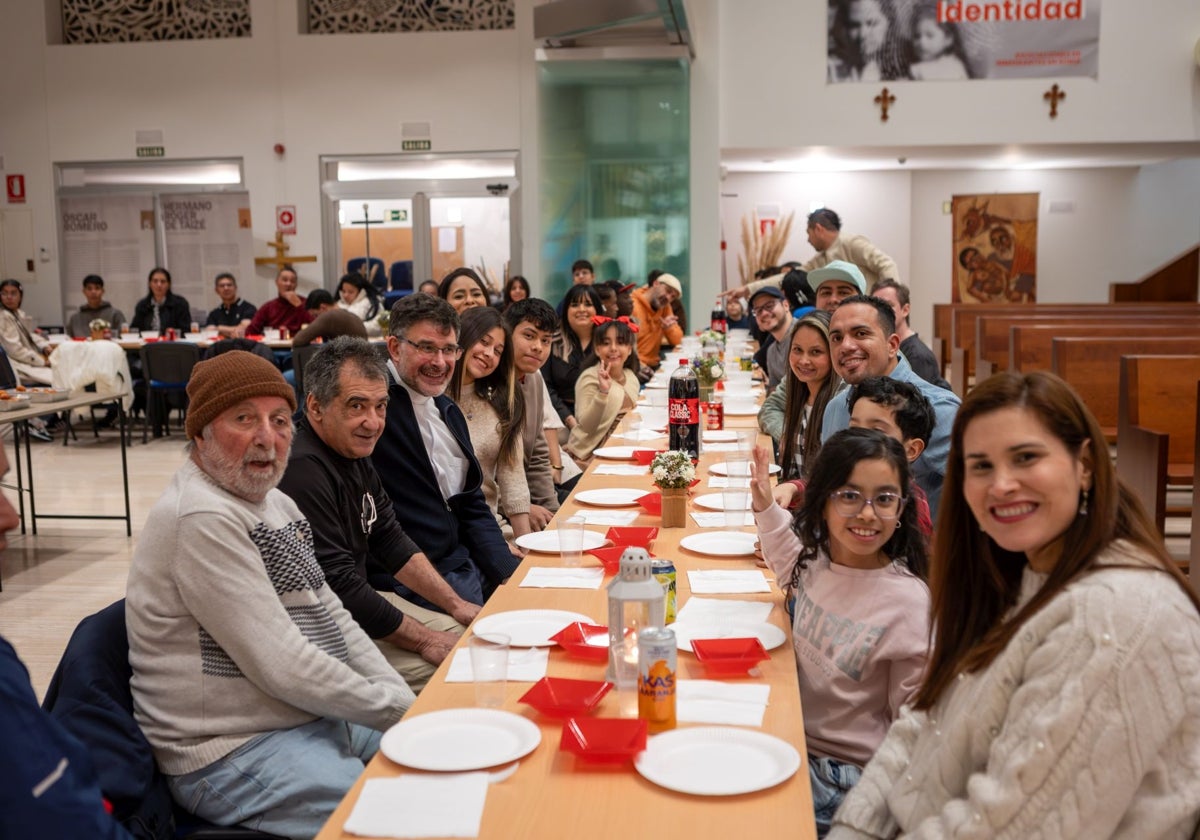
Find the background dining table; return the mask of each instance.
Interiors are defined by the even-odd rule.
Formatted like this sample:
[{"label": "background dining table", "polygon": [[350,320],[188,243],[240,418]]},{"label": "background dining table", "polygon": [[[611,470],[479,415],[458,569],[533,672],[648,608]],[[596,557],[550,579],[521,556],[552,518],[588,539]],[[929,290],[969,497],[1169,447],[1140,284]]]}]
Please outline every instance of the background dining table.
[{"label": "background dining table", "polygon": [[[541,729],[541,744],[521,759],[513,775],[489,786],[478,837],[487,838],[569,838],[585,840],[620,837],[689,837],[810,838],[815,836],[802,713],[790,627],[781,592],[769,574],[770,593],[704,596],[771,603],[769,622],[782,630],[787,638],[758,667],[758,676],[745,676],[732,682],[766,684],[771,688],[760,730],[793,745],[801,757],[800,769],[785,780],[767,789],[733,795],[692,795],[665,789],[640,776],[630,761],[614,765],[589,763],[559,749],[563,723],[519,702],[532,683],[508,682],[502,708],[532,720]],[[589,616],[595,624],[607,625],[607,574],[600,589],[523,588],[519,585],[531,568],[563,566],[560,554],[529,552],[513,577],[493,594],[475,621],[510,610],[547,609],[575,611]],[[753,556],[730,557],[710,556],[680,547],[685,537],[726,528],[701,529],[689,515],[696,509],[690,498],[685,528],[661,528],[651,547],[652,554],[675,561],[680,609],[691,598],[688,570],[758,569]],[[595,458],[548,528],[553,529],[576,512],[611,510],[578,502],[579,492],[603,488],[654,489],[647,467],[640,475],[596,474],[602,464],[634,465],[635,461]],[[445,682],[452,652],[419,695],[404,721],[432,711],[475,707],[475,686],[470,682]],[[420,772],[392,762],[379,752],[317,836],[321,840],[356,837],[343,829],[366,780]],[[572,658],[562,648],[552,647],[546,674],[555,677],[604,680],[605,664]],[[636,690],[614,688],[602,699],[593,714],[604,717],[636,717]],[[708,487],[710,466],[724,462],[732,453],[707,449],[701,452],[693,496],[722,491]],[[667,438],[630,441],[622,438],[631,417],[627,416],[607,443],[611,446],[635,445],[639,448],[666,449]],[[709,678],[694,655],[680,650],[676,675],[680,680]],[[757,419],[753,416],[726,417],[725,429],[755,429]],[[634,526],[660,526],[660,518],[639,508],[616,508],[639,511]],[[600,566],[598,559],[584,553],[583,566]],[[588,524],[588,529],[603,534],[609,526]],[[770,445],[768,437],[757,435],[760,444]],[[457,647],[465,649],[469,629]],[[754,533],[752,524],[738,530]]]}]

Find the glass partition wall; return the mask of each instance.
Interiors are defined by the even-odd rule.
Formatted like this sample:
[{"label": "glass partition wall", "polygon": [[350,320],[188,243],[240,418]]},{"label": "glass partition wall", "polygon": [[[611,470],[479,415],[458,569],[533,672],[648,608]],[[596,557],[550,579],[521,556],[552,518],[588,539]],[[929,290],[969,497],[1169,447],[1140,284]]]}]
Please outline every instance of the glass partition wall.
[{"label": "glass partition wall", "polygon": [[608,60],[600,61],[544,61],[538,65],[541,120],[540,152],[541,282],[548,298],[556,302],[572,283],[570,268],[575,259],[589,259],[595,267],[597,281],[616,279],[644,284],[649,270],[662,269],[683,278],[686,306],[689,268],[689,67],[681,60]]}]

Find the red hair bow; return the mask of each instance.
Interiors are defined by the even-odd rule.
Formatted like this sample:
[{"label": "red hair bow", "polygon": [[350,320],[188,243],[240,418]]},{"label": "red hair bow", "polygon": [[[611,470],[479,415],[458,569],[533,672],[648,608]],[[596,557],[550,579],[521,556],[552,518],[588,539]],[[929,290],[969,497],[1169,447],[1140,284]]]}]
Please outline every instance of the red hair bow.
[{"label": "red hair bow", "polygon": [[591,318],[594,325],[599,326],[614,320],[624,324],[629,328],[631,332],[636,333],[639,331],[639,325],[628,316],[619,316],[616,320],[606,316],[596,315]]}]

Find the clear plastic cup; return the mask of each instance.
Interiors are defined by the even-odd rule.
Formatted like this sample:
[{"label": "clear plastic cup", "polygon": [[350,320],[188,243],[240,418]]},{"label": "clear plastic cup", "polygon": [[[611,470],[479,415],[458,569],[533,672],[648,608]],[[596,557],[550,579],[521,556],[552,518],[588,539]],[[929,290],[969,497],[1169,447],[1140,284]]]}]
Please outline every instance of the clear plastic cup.
[{"label": "clear plastic cup", "polygon": [[558,531],[560,549],[563,565],[567,567],[578,567],[582,565],[582,557],[583,547],[586,530],[586,519],[581,516],[573,516],[560,523]]},{"label": "clear plastic cup", "polygon": [[468,640],[468,644],[477,705],[486,708],[499,708],[504,704],[511,639],[508,635],[500,633],[489,633],[482,635],[474,635]]}]

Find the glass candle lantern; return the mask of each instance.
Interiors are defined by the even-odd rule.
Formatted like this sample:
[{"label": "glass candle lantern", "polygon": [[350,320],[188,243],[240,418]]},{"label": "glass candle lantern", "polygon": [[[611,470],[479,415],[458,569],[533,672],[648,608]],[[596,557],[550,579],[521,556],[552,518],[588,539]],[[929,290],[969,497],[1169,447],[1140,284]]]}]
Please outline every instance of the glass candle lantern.
[{"label": "glass candle lantern", "polygon": [[663,627],[665,616],[664,590],[662,585],[653,575],[649,553],[641,547],[629,547],[622,553],[618,574],[608,586],[609,663],[606,678],[620,689],[632,685],[630,678],[636,679],[637,657],[636,637],[643,627]]}]

